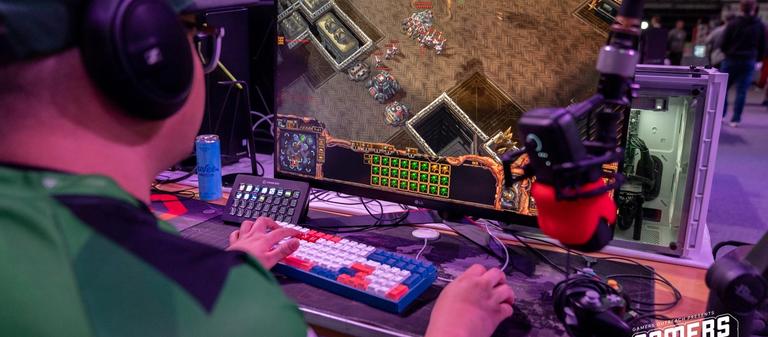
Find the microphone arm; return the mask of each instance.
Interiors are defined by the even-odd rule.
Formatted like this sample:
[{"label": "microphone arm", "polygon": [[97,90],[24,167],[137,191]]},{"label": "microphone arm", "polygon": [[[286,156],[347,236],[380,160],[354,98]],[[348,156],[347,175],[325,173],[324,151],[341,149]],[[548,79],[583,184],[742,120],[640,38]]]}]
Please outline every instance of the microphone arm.
[{"label": "microphone arm", "polygon": [[714,311],[716,315],[731,314],[738,322],[739,336],[752,336],[755,313],[766,300],[768,293],[768,249],[768,233],[766,233],[746,255],[742,257],[737,254],[739,250],[730,253],[717,260],[708,270],[706,276],[706,284],[710,290],[707,307],[707,311]]},{"label": "microphone arm", "polygon": [[[502,155],[506,186],[511,187],[514,183],[527,178],[535,177],[536,184],[553,188],[556,201],[572,201],[599,196],[619,187],[623,179],[618,172],[608,184],[596,184],[604,177],[603,164],[621,161],[624,152],[619,147],[617,136],[622,114],[630,106],[637,87],[634,81],[635,70],[640,57],[639,49],[640,29],[644,0],[625,0],[612,27],[608,43],[601,49],[596,67],[600,75],[597,94],[586,100],[568,107],[535,109],[525,113],[518,123],[518,134],[524,149]],[[596,112],[596,127],[594,139],[582,140],[578,132],[577,119],[591,112]],[[513,177],[513,164],[524,154],[528,154],[530,161],[524,169],[525,175]],[[606,245],[612,236],[603,234],[598,242],[594,242],[589,249],[599,249]]]}]

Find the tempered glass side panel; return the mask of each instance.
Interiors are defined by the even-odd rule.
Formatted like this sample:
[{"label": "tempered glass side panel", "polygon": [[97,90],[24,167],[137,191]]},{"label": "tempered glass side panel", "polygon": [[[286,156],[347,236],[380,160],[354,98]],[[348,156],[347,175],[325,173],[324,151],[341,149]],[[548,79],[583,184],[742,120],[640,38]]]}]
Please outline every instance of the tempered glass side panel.
[{"label": "tempered glass side panel", "polygon": [[635,100],[629,117],[627,131],[627,145],[623,170],[627,182],[621,187],[618,200],[619,208],[619,221],[615,235],[616,239],[641,243],[657,246],[664,250],[674,251],[679,244],[680,234],[680,225],[686,221],[689,185],[696,165],[689,165],[695,158],[692,139],[697,128],[696,119],[698,96],[693,96],[690,91],[682,92],[672,92],[668,90],[661,92],[645,92]]}]

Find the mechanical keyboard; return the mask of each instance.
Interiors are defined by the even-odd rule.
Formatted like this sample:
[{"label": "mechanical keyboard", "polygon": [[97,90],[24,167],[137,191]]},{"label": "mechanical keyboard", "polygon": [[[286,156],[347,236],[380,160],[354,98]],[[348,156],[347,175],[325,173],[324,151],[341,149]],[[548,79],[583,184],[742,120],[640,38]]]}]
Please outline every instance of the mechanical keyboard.
[{"label": "mechanical keyboard", "polygon": [[299,231],[300,248],[277,264],[273,270],[308,284],[389,312],[401,313],[416,299],[433,284],[437,277],[437,268],[430,262],[411,258],[407,256],[378,249],[372,246],[284,222],[277,222],[281,227],[294,229]]}]

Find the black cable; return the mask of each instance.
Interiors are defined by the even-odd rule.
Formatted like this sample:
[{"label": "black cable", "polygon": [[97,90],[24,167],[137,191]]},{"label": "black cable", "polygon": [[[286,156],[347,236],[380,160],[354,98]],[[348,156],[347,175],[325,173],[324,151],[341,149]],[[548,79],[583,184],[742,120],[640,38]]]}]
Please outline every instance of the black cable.
[{"label": "black cable", "polygon": [[509,233],[514,237],[530,251],[532,252],[549,265],[556,270],[565,275],[569,275],[569,273],[564,269],[556,264],[550,259],[547,257],[540,251],[534,248],[515,234],[516,233]]},{"label": "black cable", "polygon": [[[324,198],[331,192],[327,191],[315,190],[312,194],[311,201],[319,201],[331,204],[346,206],[355,206],[362,205],[368,215],[376,221],[372,224],[358,225],[348,226],[350,225],[330,226],[309,226],[316,229],[338,233],[348,233],[361,232],[383,227],[394,227],[401,226],[408,216],[408,207],[404,205],[399,205],[402,209],[407,211],[401,214],[398,218],[391,220],[391,223],[385,223],[389,220],[384,219],[384,206],[381,201],[373,199],[365,199],[361,197],[343,195],[338,192],[335,193],[337,198],[348,200],[355,199],[359,201],[355,202],[348,202],[326,199]],[[370,204],[378,205],[379,210],[378,215],[370,208]]]},{"label": "black cable", "polygon": [[679,304],[683,297],[682,294],[676,286],[666,278],[651,268],[636,261],[627,258],[619,257],[604,257],[597,259],[607,261],[619,261],[631,263],[644,269],[652,273],[654,276],[623,274],[609,275],[605,278],[632,278],[650,280],[664,284],[672,290],[675,298],[672,302],[662,303],[651,303],[633,300],[634,303],[652,306],[662,306],[665,308],[657,308],[654,310],[663,311],[668,310],[673,308]]},{"label": "black cable", "polygon": [[191,187],[186,189],[175,191],[168,191],[157,188],[160,184],[154,183],[151,188],[151,193],[156,194],[163,194],[174,195],[180,198],[185,199],[193,199],[198,195],[193,191],[197,188]]},{"label": "black cable", "polygon": [[[619,257],[608,257],[596,258],[588,257],[600,261],[618,261],[627,262],[640,267],[652,273],[655,276],[624,274],[608,275],[604,279],[615,278],[632,278],[650,280],[664,284],[671,289],[675,298],[673,302],[659,303],[654,303],[632,300],[632,303],[657,307],[661,306],[662,308],[654,308],[658,311],[663,311],[671,309],[678,305],[682,299],[682,295],[678,288],[670,281],[662,275],[657,272],[653,269],[636,261],[627,258]],[[567,248],[549,241],[524,235],[519,233],[509,233],[519,241],[523,241],[518,236],[543,243],[555,247],[568,251]],[[575,252],[571,253],[586,259],[588,256]],[[563,268],[556,268],[560,272],[565,274]],[[555,263],[548,259],[547,264],[551,265]],[[635,309],[638,311],[647,311],[644,309]],[[536,250],[531,247],[530,250]]]},{"label": "black cable", "polygon": [[[155,179],[155,184],[160,185],[177,183],[185,180],[189,178],[195,174],[198,167],[194,167],[190,172],[187,172],[183,175],[179,177],[173,178],[168,178],[160,180],[161,179]],[[165,176],[161,176],[161,177],[165,178]]]},{"label": "black cable", "polygon": [[739,247],[748,245],[752,245],[751,244],[743,242],[730,240],[732,241],[726,241],[720,242],[713,247],[712,252],[714,259],[717,259],[719,250],[727,246]]},{"label": "black cable", "polygon": [[265,167],[258,160],[254,160],[254,162],[256,165],[256,176],[261,177],[263,177],[265,174]]}]

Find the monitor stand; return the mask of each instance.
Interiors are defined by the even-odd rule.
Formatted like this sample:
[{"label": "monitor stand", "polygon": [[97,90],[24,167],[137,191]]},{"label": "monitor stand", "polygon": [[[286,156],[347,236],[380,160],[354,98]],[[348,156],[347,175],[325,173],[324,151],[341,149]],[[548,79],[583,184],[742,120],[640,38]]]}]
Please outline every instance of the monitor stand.
[{"label": "monitor stand", "polygon": [[[400,220],[407,213],[409,214],[397,225],[409,226],[442,223],[463,237],[479,246],[489,254],[503,261],[505,260],[504,248],[487,232],[485,228],[469,221],[467,216],[458,213],[440,212],[432,210],[412,210],[403,212],[384,213],[380,216],[387,224]],[[332,227],[336,229],[348,226],[352,228],[359,228],[370,224],[374,228],[371,216],[367,215],[319,217],[308,217],[306,222],[311,226],[322,230],[323,227]],[[507,270],[511,268],[528,276],[532,276],[535,270],[535,258],[522,252],[515,247],[506,246],[510,256],[510,261]]]}]

